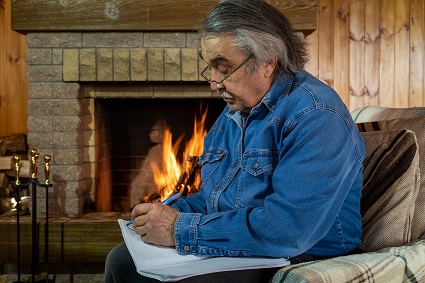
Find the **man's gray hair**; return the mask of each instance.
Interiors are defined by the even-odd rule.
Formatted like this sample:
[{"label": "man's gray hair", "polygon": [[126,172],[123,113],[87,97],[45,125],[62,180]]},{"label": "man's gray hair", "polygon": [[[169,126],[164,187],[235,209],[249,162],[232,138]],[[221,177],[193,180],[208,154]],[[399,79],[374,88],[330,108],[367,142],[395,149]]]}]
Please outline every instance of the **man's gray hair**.
[{"label": "man's gray hair", "polygon": [[[230,35],[234,36],[233,46],[247,54],[253,53],[257,63],[265,62],[270,63],[275,56],[279,59],[275,70],[275,76],[279,76],[287,72],[296,73],[304,68],[305,63],[308,61],[304,39],[297,35],[292,26],[285,16],[275,8],[262,0],[223,0],[216,4],[207,16],[199,32],[200,37],[211,36],[219,36]],[[255,65],[249,64],[248,68],[251,73],[255,70]]]}]

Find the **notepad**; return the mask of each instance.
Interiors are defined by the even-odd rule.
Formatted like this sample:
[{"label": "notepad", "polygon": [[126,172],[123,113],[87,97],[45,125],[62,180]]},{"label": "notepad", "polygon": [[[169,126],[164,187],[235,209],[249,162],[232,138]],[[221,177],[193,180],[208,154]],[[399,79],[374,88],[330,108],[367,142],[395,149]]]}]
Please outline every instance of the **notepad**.
[{"label": "notepad", "polygon": [[190,255],[182,255],[178,254],[175,248],[165,247],[144,243],[139,235],[133,230],[125,225],[129,222],[120,218],[118,221],[127,247],[134,262],[138,273],[144,276],[156,279],[165,282],[172,282],[199,275],[227,271],[253,269],[281,267],[291,264],[288,260],[284,258],[231,257],[214,257]]}]

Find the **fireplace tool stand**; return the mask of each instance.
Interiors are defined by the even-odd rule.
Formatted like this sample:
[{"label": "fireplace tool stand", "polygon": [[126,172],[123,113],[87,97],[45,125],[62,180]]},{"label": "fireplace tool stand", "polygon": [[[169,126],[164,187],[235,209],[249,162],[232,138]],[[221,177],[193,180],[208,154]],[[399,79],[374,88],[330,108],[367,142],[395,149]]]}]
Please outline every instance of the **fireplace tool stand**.
[{"label": "fireplace tool stand", "polygon": [[44,165],[45,180],[43,184],[38,181],[38,163],[39,153],[34,149],[30,149],[29,154],[31,155],[30,166],[31,171],[30,174],[30,178],[28,182],[24,184],[20,184],[19,172],[20,174],[19,156],[14,156],[15,168],[15,182],[13,187],[16,194],[17,206],[17,254],[18,276],[18,281],[13,283],[24,283],[21,280],[21,272],[20,267],[21,263],[20,256],[20,218],[19,218],[21,206],[20,190],[26,188],[31,188],[31,202],[32,206],[31,211],[32,237],[32,278],[31,282],[36,282],[36,271],[38,268],[38,261],[37,212],[37,204],[36,199],[37,187],[41,187],[46,189],[46,203],[45,226],[45,264],[46,282],[49,282],[48,263],[48,251],[49,253],[48,244],[48,188],[53,186],[50,182],[49,178],[50,172],[50,165],[51,155],[44,155],[45,167]]}]

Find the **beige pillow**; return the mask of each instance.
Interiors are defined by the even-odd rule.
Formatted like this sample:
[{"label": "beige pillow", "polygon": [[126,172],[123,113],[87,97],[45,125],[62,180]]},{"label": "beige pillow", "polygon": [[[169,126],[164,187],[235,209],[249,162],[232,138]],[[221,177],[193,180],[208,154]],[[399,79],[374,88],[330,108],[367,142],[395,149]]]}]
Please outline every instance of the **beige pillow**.
[{"label": "beige pillow", "polygon": [[374,122],[358,123],[357,126],[360,131],[396,130],[407,129],[414,131],[419,149],[419,166],[421,174],[420,183],[420,187],[417,199],[416,200],[416,204],[414,216],[412,222],[412,240],[416,240],[425,234],[425,117],[416,117],[418,118],[400,119],[389,120]]},{"label": "beige pillow", "polygon": [[414,217],[415,201],[417,197],[419,188],[419,162],[418,149],[415,134],[408,130],[395,130],[393,131],[384,131],[362,132],[366,150],[366,156],[364,162],[363,180],[364,180],[361,203],[361,209],[363,229],[363,236],[362,243],[366,251],[375,251],[387,247],[404,245],[411,240],[412,217]]}]

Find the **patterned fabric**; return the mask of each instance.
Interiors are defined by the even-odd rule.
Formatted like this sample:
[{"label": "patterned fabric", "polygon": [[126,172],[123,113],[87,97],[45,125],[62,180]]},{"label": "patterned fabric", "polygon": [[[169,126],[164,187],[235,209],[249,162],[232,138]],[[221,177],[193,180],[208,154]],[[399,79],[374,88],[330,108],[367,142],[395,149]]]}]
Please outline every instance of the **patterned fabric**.
[{"label": "patterned fabric", "polygon": [[362,245],[366,251],[375,251],[386,247],[403,245],[411,241],[411,223],[414,215],[415,203],[419,188],[419,162],[418,149],[414,132],[406,130],[362,132],[367,154],[364,163],[363,180],[364,180],[361,203],[361,209],[363,229]]},{"label": "patterned fabric", "polygon": [[352,282],[397,283],[402,282],[404,274],[405,266],[403,259],[397,257],[389,253],[367,253],[347,256],[343,256],[326,260],[310,262],[287,266],[279,270],[273,278],[272,283],[303,283],[307,282],[314,283],[339,283]]},{"label": "patterned fabric", "polygon": [[389,252],[396,256],[401,258],[405,261],[406,265],[404,274],[404,278],[403,282],[410,282],[414,283],[419,282],[425,282],[425,239],[411,244],[411,245],[407,246],[395,247],[389,249]]},{"label": "patterned fabric", "polygon": [[359,254],[334,258],[326,260],[310,262],[287,266],[279,270],[273,278],[272,283],[338,283],[359,282],[390,283],[394,282],[413,283],[425,282],[425,240],[420,240],[405,246],[389,248],[378,252]]},{"label": "patterned fabric", "polygon": [[412,222],[412,240],[419,239],[425,232],[425,219],[424,215],[425,209],[425,117],[417,117],[419,118],[399,119],[389,120],[373,122],[359,123],[357,125],[360,131],[365,132],[365,131],[396,130],[409,129],[415,133],[419,150],[419,166],[421,174],[420,187],[417,199],[416,198],[415,209]]}]

